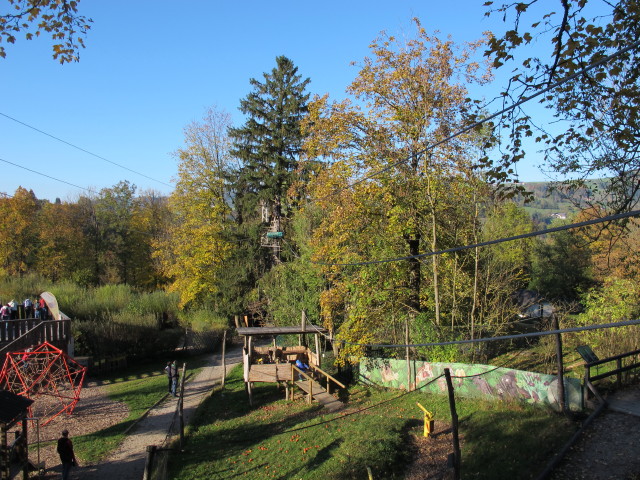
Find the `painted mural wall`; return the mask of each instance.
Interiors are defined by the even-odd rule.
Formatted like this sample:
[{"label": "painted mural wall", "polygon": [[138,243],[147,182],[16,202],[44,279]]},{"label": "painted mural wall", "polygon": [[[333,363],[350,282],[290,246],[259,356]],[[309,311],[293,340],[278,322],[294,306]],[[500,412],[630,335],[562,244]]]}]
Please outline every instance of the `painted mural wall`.
[{"label": "painted mural wall", "polygon": [[[446,367],[450,369],[454,388],[457,394],[465,398],[493,397],[497,399],[511,399],[548,405],[559,410],[557,398],[557,376],[477,364],[471,365],[459,363],[433,363],[414,360],[411,364],[411,386],[424,391],[447,393],[446,381],[443,375]],[[389,388],[406,390],[408,373],[405,360],[389,359],[369,359],[360,363],[359,374],[361,380]],[[573,378],[564,378],[566,403],[571,410],[578,411],[583,409],[581,380]]]}]

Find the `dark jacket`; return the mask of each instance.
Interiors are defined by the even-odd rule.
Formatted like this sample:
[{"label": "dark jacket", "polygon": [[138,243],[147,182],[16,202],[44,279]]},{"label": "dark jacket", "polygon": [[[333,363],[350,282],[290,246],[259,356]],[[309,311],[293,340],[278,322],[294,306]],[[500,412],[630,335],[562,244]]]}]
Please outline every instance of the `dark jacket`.
[{"label": "dark jacket", "polygon": [[64,437],[58,438],[57,448],[57,452],[59,455],[62,463],[75,463],[75,459],[72,442],[68,437]]}]

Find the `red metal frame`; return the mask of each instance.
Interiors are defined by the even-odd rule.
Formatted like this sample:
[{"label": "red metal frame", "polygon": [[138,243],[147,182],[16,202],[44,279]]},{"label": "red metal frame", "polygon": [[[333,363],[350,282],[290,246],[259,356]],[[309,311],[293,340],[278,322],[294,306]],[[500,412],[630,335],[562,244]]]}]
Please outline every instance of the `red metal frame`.
[{"label": "red metal frame", "polygon": [[87,369],[78,363],[59,349],[46,342],[34,348],[23,351],[7,353],[0,374],[0,386],[14,393],[35,400],[29,410],[29,417],[39,417],[43,426],[48,424],[56,417],[64,412],[71,414],[80,398],[80,394]]}]

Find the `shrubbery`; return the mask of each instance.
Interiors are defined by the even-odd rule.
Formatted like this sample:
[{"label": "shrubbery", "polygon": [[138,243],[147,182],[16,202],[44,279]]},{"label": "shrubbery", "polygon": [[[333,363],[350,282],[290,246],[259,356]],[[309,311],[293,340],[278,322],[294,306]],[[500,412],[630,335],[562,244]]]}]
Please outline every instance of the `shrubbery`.
[{"label": "shrubbery", "polygon": [[35,299],[44,291],[49,291],[56,296],[60,310],[74,320],[72,327],[75,341],[75,354],[106,358],[121,355],[144,357],[163,356],[177,347],[183,339],[185,328],[199,332],[221,331],[228,327],[227,320],[207,310],[180,311],[178,294],[161,291],[139,292],[127,285],[109,285],[93,288],[85,288],[69,282],[52,283],[38,276],[20,277],[6,277],[0,281],[0,299],[7,301],[14,299],[19,302],[28,297]]}]

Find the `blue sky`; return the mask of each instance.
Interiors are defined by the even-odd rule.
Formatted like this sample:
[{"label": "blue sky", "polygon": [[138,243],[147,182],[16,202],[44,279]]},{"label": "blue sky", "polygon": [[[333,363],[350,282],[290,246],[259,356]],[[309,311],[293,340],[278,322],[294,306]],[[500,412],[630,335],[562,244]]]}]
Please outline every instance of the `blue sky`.
[{"label": "blue sky", "polygon": [[[168,195],[177,171],[177,163],[171,153],[183,145],[183,127],[201,118],[209,106],[215,105],[229,112],[237,125],[243,122],[238,103],[250,91],[249,78],[259,78],[274,67],[276,55],[286,55],[298,66],[300,75],[311,79],[308,91],[340,99],[358,71],[350,62],[359,62],[369,53],[368,45],[383,30],[397,36],[414,34],[411,17],[418,17],[427,31],[437,30],[459,42],[475,40],[486,30],[500,31],[505,27],[497,19],[484,17],[484,1],[460,0],[456,2],[394,0],[304,2],[300,1],[244,2],[141,0],[82,0],[78,9],[94,21],[78,63],[60,65],[51,58],[50,41],[44,38],[7,45],[7,58],[0,61],[0,191],[12,194],[19,185],[33,190],[38,198],[73,200],[87,191],[44,177],[34,171],[96,192],[126,179],[141,191],[152,189]],[[10,117],[148,177],[139,175],[66,145],[6,117]],[[520,165],[520,180],[531,181],[546,179],[530,165]],[[485,96],[493,97],[499,85],[488,86]],[[28,168],[31,172],[4,162],[9,162]]]}]

